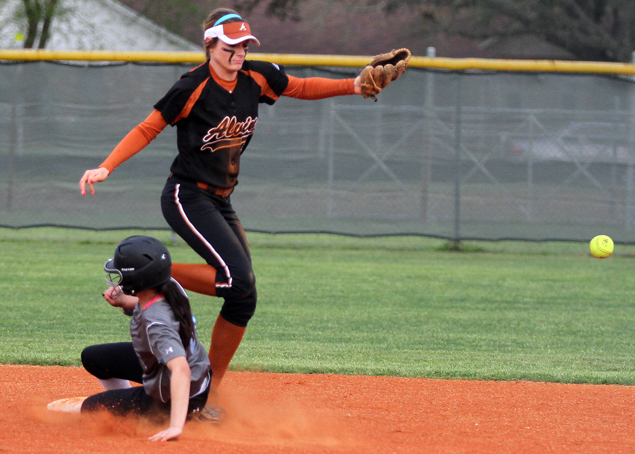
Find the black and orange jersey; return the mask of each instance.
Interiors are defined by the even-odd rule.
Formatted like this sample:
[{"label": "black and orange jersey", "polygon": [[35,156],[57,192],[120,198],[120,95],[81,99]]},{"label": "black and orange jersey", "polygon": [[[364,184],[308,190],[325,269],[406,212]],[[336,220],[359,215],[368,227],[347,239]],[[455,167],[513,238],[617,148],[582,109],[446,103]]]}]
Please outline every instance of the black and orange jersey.
[{"label": "black and orange jersey", "polygon": [[169,124],[177,127],[177,142],[179,154],[172,164],[171,171],[181,178],[223,188],[236,186],[241,155],[250,141],[258,120],[258,103],[273,104],[281,95],[301,99],[320,99],[355,94],[354,79],[300,78],[285,74],[283,67],[271,63],[255,61],[246,61],[234,81],[223,81],[211,71],[209,62],[199,66],[182,76],[162,99],[155,105],[155,109],[148,117],[125,136],[101,165],[110,172],[145,147]]},{"label": "black and orange jersey", "polygon": [[203,64],[183,75],[160,101],[153,106],[160,112],[167,123],[177,127],[177,145],[179,153],[172,164],[171,171],[175,176],[227,189],[237,184],[241,155],[251,140],[258,120],[258,103],[273,104],[287,87],[289,80],[282,67],[271,63],[255,61],[246,61],[238,73],[234,89],[230,92],[218,83],[211,72],[209,63]]}]

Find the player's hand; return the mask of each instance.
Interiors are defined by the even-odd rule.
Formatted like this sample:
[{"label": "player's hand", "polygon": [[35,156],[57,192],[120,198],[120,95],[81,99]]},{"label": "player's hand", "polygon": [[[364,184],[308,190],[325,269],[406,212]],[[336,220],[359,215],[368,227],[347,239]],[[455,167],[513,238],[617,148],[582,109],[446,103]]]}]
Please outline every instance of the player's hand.
[{"label": "player's hand", "polygon": [[110,286],[103,294],[104,299],[112,306],[124,309],[134,309],[138,301],[138,298],[133,296],[122,293],[120,288],[114,286]]},{"label": "player's hand", "polygon": [[167,441],[176,438],[182,434],[182,428],[171,427],[158,433],[149,438],[150,441]]},{"label": "player's hand", "polygon": [[106,168],[100,167],[101,168],[87,170],[79,182],[80,192],[84,197],[86,194],[86,185],[88,184],[91,194],[95,195],[94,187],[94,183],[100,182],[104,181],[108,177],[110,172]]}]

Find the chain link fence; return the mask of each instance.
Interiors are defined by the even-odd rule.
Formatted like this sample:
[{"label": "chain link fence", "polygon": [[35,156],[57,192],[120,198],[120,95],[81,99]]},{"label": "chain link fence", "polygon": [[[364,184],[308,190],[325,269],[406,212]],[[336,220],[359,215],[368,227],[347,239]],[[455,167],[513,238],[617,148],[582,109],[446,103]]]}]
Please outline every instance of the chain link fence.
[{"label": "chain link fence", "polygon": [[[311,102],[282,97],[274,106],[261,105],[256,134],[242,159],[239,184],[231,199],[247,230],[267,232],[326,232],[359,236],[415,234],[457,240],[586,240],[599,233],[611,235],[617,242],[635,243],[635,85],[628,77],[570,74],[424,70],[413,68],[378,96],[378,103],[355,95]],[[94,229],[167,228],[160,211],[159,196],[176,151],[175,128],[168,128],[143,151],[119,167],[107,181],[98,185],[94,196],[81,197],[77,183],[85,170],[99,165],[121,138],[150,113],[153,105],[191,64],[101,64],[83,65],[46,62],[6,62],[0,65],[0,118],[4,126],[0,131],[0,226],[14,228],[48,225]],[[359,69],[288,67],[288,73],[301,77],[354,77]]]}]

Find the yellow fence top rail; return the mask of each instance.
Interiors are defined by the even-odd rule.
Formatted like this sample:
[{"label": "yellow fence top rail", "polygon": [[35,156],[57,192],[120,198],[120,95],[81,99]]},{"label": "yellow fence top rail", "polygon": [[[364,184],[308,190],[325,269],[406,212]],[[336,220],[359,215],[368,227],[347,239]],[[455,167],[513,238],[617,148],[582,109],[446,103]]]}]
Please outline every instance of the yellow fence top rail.
[{"label": "yellow fence top rail", "polygon": [[[459,71],[474,70],[532,72],[556,72],[635,75],[635,64],[625,63],[593,62],[549,60],[526,60],[463,58],[434,58],[413,56],[408,66],[416,68],[429,68]],[[204,52],[141,52],[109,51],[65,51],[43,50],[0,50],[0,61],[45,61],[134,62],[183,63],[200,63],[204,61]],[[263,53],[250,53],[248,58],[279,63],[284,65],[340,67],[362,67],[370,61],[371,56],[311,55]]]}]

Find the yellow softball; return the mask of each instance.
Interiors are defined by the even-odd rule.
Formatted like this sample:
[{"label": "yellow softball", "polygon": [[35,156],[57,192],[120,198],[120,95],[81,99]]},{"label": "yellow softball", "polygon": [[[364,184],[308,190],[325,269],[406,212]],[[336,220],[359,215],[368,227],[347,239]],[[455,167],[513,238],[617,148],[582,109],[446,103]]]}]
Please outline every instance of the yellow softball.
[{"label": "yellow softball", "polygon": [[590,242],[590,251],[593,256],[597,258],[606,258],[612,255],[614,248],[614,242],[609,236],[605,235],[596,235]]}]

